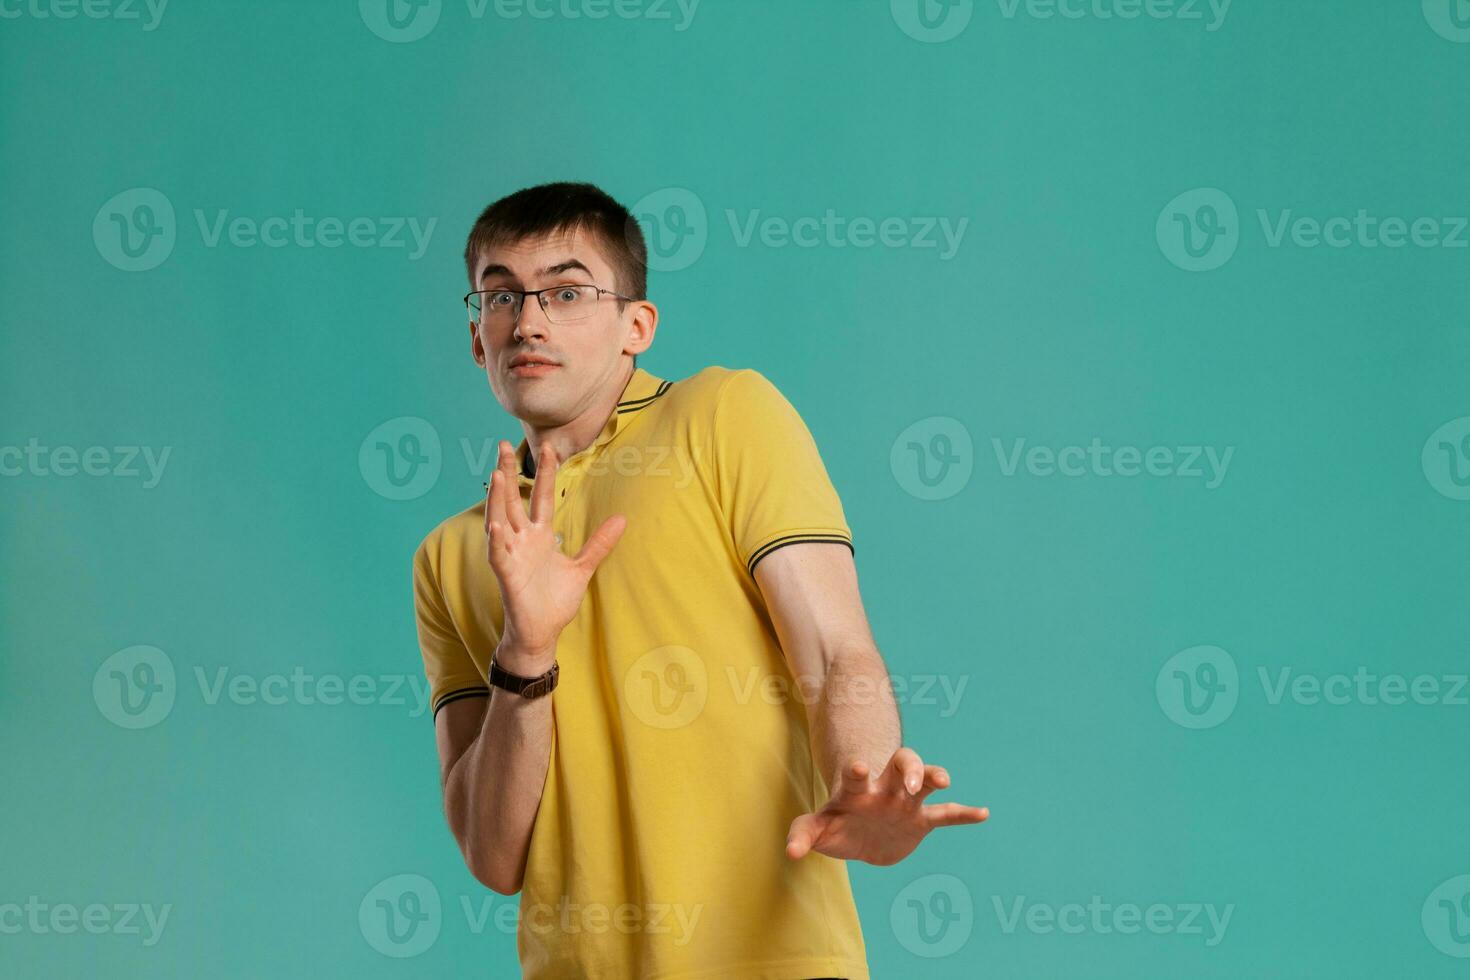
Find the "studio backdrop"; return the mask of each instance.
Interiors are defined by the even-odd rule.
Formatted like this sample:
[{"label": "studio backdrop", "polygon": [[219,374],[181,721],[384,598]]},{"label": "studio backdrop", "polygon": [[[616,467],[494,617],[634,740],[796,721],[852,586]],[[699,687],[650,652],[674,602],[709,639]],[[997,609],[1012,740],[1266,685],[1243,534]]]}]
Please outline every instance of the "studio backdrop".
[{"label": "studio backdrop", "polygon": [[437,522],[483,497],[496,440],[523,437],[472,360],[463,304],[465,235],[483,206],[516,189],[553,180],[592,180],[634,211],[647,236],[659,330],[639,366],[676,381],[711,365],[760,370],[809,425],[850,522],[863,598],[913,746],[954,776],[953,800],[991,807],[988,823],[936,833],[899,866],[849,866],[874,977],[1457,977],[1470,968],[1470,685],[1470,184],[1470,3],[1460,0],[353,0],[0,0],[0,739],[0,973],[7,977],[514,977],[517,902],[471,877],[446,827],[411,590],[412,550]]}]

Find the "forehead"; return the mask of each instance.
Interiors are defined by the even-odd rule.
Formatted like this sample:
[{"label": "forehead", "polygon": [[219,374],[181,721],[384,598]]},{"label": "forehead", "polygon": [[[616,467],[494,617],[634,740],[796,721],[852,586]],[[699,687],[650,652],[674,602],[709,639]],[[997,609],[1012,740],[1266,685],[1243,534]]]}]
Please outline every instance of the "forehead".
[{"label": "forehead", "polygon": [[[497,275],[527,282],[564,274],[559,268],[575,262],[586,268],[591,276],[604,285],[612,280],[612,268],[601,242],[596,235],[579,228],[552,232],[510,241],[499,242],[482,249],[476,265],[476,283],[488,277]],[[574,267],[570,270],[573,275],[586,275]]]}]

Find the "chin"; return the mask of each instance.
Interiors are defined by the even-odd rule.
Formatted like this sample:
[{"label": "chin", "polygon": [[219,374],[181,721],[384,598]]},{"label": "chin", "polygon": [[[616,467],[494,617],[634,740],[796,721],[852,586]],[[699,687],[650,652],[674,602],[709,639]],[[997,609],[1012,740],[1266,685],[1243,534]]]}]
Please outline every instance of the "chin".
[{"label": "chin", "polygon": [[521,420],[544,426],[561,425],[560,400],[555,393],[538,387],[532,390],[517,390],[512,386],[506,407],[510,413]]}]

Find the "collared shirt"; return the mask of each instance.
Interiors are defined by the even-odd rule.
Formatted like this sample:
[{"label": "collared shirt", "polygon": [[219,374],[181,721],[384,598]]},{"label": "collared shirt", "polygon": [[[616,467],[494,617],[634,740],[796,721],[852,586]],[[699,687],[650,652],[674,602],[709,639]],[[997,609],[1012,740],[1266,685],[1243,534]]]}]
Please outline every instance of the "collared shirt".
[{"label": "collared shirt", "polygon": [[[819,976],[868,977],[865,951],[845,863],[814,852],[795,862],[783,853],[790,822],[824,803],[828,791],[812,756],[806,706],[814,692],[794,682],[754,575],[755,564],[778,548],[801,541],[853,545],[840,502],[809,431],[789,401],[758,371],[712,367],[673,383],[636,368],[599,436],[556,470],[554,527],[565,553],[574,554],[605,518],[621,512],[629,520],[621,539],[593,576],[578,612],[558,638],[551,755],[527,858],[516,942],[527,980],[580,977],[674,980],[783,980]],[[414,555],[414,582],[419,635],[434,711],[457,699],[487,696],[488,664],[502,633],[504,614],[485,552],[483,499],[430,532]],[[527,503],[535,480],[526,474],[528,443],[517,446],[521,500]]]}]

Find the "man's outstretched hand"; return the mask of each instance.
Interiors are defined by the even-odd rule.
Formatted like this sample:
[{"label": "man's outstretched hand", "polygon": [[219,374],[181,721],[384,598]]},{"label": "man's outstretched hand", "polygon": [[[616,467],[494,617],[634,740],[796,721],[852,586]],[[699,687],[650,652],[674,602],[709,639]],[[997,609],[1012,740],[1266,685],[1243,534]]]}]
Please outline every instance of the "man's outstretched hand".
[{"label": "man's outstretched hand", "polygon": [[950,777],[942,767],[924,765],[917,753],[906,747],[899,749],[879,776],[873,778],[866,763],[855,759],[844,768],[839,784],[821,810],[796,817],[789,830],[786,849],[787,857],[798,860],[813,850],[830,857],[859,860],[876,865],[891,865],[908,856],[931,830],[940,827],[983,822],[989,815],[988,808],[966,806],[956,803],[924,804],[924,800],[935,790],[949,787]]}]

